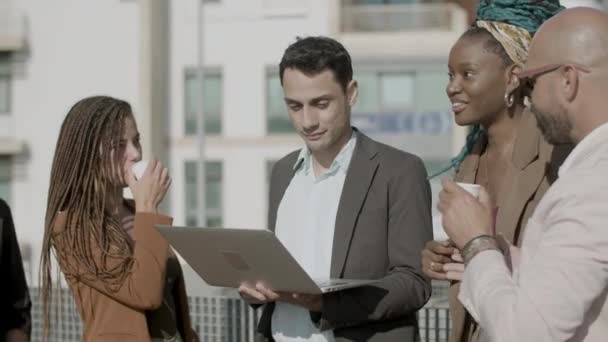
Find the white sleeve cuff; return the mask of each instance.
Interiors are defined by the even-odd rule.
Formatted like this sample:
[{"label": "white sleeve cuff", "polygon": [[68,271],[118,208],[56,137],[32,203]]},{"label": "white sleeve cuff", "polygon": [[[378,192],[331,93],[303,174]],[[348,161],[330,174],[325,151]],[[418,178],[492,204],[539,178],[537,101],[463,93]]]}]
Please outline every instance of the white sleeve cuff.
[{"label": "white sleeve cuff", "polygon": [[474,294],[480,293],[479,289],[482,289],[491,283],[491,279],[484,279],[484,273],[488,276],[488,270],[494,268],[500,263],[504,264],[504,257],[502,253],[496,250],[486,250],[479,253],[473,257],[465,268],[465,270],[458,297],[460,301],[474,319],[479,323],[479,312],[480,310],[478,301]]}]

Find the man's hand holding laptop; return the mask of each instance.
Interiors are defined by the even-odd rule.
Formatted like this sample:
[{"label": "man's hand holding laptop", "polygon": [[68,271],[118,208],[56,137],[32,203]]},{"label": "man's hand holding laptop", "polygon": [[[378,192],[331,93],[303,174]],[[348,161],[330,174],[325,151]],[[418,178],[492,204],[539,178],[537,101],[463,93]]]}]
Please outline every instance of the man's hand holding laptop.
[{"label": "man's hand holding laptop", "polygon": [[262,284],[259,283],[252,287],[242,283],[238,290],[241,297],[250,304],[255,305],[264,304],[272,302],[281,301],[296,305],[303,307],[312,312],[321,312],[322,306],[322,295],[304,294],[284,292],[275,292],[267,288]]}]

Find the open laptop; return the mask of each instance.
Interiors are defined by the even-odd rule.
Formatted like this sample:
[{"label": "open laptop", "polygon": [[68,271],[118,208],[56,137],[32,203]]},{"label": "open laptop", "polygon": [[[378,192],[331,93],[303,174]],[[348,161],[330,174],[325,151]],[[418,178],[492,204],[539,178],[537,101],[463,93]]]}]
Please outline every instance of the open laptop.
[{"label": "open laptop", "polygon": [[210,285],[224,287],[237,288],[243,283],[252,286],[259,282],[263,284],[268,288],[277,291],[313,294],[327,293],[360,286],[373,283],[373,280],[335,279],[321,279],[313,280],[298,263],[275,235],[270,230],[184,227],[157,225],[158,230],[201,278]]}]

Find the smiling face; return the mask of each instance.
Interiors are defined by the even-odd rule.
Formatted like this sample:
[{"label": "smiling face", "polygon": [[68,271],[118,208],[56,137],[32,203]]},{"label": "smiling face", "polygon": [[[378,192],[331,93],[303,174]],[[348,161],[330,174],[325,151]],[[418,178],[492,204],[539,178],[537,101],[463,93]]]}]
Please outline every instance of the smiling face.
[{"label": "smiling face", "polygon": [[294,127],[312,153],[324,153],[339,150],[349,140],[351,131],[350,118],[350,109],[356,99],[357,91],[357,85],[355,81],[351,81],[345,90],[336,80],[334,73],[329,68],[315,75],[308,75],[294,68],[287,68],[283,76],[283,87],[285,99],[290,119]]},{"label": "smiling face", "polygon": [[506,107],[504,98],[508,80],[505,76],[506,66],[504,61],[497,53],[487,50],[486,45],[487,39],[494,39],[488,34],[480,34],[472,36],[467,36],[460,38],[450,51],[448,67],[449,71],[449,81],[445,91],[451,101],[456,123],[462,126],[491,122],[498,114],[505,111]]}]

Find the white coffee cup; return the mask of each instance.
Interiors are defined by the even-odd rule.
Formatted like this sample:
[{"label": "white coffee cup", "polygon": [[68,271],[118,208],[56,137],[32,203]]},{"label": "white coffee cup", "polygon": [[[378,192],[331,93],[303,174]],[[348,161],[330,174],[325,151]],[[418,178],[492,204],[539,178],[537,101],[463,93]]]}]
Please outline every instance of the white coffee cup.
[{"label": "white coffee cup", "polygon": [[146,160],[141,160],[133,165],[131,168],[132,171],[136,179],[140,179],[142,176],[147,167],[148,163],[148,161]]},{"label": "white coffee cup", "polygon": [[456,184],[470,193],[473,197],[478,198],[479,196],[481,186],[477,184],[456,182]]},{"label": "white coffee cup", "polygon": [[[441,213],[438,213],[433,216],[433,220],[434,234],[436,240],[448,239],[448,237],[443,228],[442,223],[442,218]],[[477,199],[479,196],[481,186],[477,184],[456,182],[456,184],[468,192]]]}]

